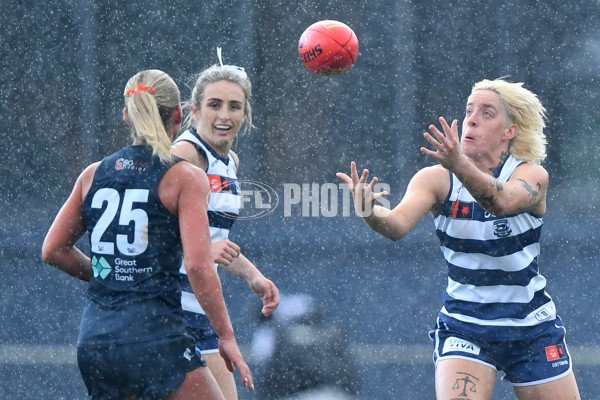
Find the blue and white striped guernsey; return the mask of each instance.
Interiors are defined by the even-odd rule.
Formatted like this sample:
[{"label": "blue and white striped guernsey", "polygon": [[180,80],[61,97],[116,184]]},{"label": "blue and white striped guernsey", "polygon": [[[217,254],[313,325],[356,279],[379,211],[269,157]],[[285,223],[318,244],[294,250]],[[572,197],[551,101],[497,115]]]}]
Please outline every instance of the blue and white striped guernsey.
[{"label": "blue and white striped guernsey", "polygon": [[[474,199],[451,172],[451,186],[449,195],[441,209],[434,217],[435,227],[448,268],[448,284],[443,297],[443,305],[439,317],[442,322],[448,319],[463,322],[465,330],[471,327],[472,333],[497,340],[519,339],[527,335],[527,329],[556,318],[556,310],[553,301],[545,291],[546,279],[539,274],[538,259],[540,252],[540,239],[543,222],[541,217],[528,212],[511,215],[495,216],[485,211]],[[510,156],[496,175],[497,179],[502,182],[508,181],[512,173],[522,162]]]},{"label": "blue and white striped guernsey", "polygon": [[[180,134],[174,142],[185,141],[193,143],[199,151],[203,151],[207,160],[207,173],[211,190],[208,208],[209,227],[212,242],[228,239],[230,230],[236,218],[239,214],[240,204],[240,189],[237,178],[237,170],[234,159],[230,154],[226,160],[218,154],[203,140],[193,128]],[[197,300],[189,283],[183,263],[180,270],[182,274],[182,307],[184,311],[199,314],[205,314]]]}]

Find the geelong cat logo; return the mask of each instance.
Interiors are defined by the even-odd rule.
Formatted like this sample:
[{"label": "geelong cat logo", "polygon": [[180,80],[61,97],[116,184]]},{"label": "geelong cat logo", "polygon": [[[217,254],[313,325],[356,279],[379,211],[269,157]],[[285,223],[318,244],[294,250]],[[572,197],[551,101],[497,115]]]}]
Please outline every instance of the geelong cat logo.
[{"label": "geelong cat logo", "polygon": [[498,237],[505,237],[509,236],[512,232],[509,221],[505,219],[501,219],[503,220],[497,220],[493,222],[493,224],[494,234]]}]

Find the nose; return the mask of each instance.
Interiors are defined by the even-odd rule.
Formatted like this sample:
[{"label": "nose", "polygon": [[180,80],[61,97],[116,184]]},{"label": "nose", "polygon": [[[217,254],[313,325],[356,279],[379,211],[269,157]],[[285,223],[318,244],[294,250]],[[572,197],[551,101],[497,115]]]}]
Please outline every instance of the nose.
[{"label": "nose", "polygon": [[226,120],[230,119],[232,110],[230,108],[227,104],[223,103],[216,111],[217,118],[221,120]]},{"label": "nose", "polygon": [[465,117],[465,121],[468,126],[476,126],[477,124],[476,113],[472,113],[471,115]]},{"label": "nose", "polygon": [[229,111],[227,107],[221,107],[219,110],[218,115],[219,119],[224,120],[230,119],[229,118]]}]

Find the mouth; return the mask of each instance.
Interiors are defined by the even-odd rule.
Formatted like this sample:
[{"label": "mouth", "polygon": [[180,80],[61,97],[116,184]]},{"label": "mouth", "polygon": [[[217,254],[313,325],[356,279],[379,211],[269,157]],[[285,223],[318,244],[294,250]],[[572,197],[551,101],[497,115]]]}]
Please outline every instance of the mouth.
[{"label": "mouth", "polygon": [[231,130],[232,129],[231,126],[225,125],[216,125],[214,126],[216,130],[217,131],[221,134],[225,134],[224,135],[228,134]]}]

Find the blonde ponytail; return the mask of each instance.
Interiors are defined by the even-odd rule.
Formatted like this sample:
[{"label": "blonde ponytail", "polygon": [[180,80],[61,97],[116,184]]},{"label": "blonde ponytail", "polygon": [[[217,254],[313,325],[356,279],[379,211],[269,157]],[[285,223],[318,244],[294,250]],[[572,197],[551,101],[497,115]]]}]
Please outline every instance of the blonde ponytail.
[{"label": "blonde ponytail", "polygon": [[125,104],[130,122],[132,138],[140,140],[153,147],[153,156],[158,156],[163,163],[168,164],[173,163],[173,156],[170,149],[172,140],[166,130],[173,123],[173,113],[180,104],[180,95],[178,87],[169,75],[159,70],[146,70],[139,73],[128,80],[124,93]]}]

